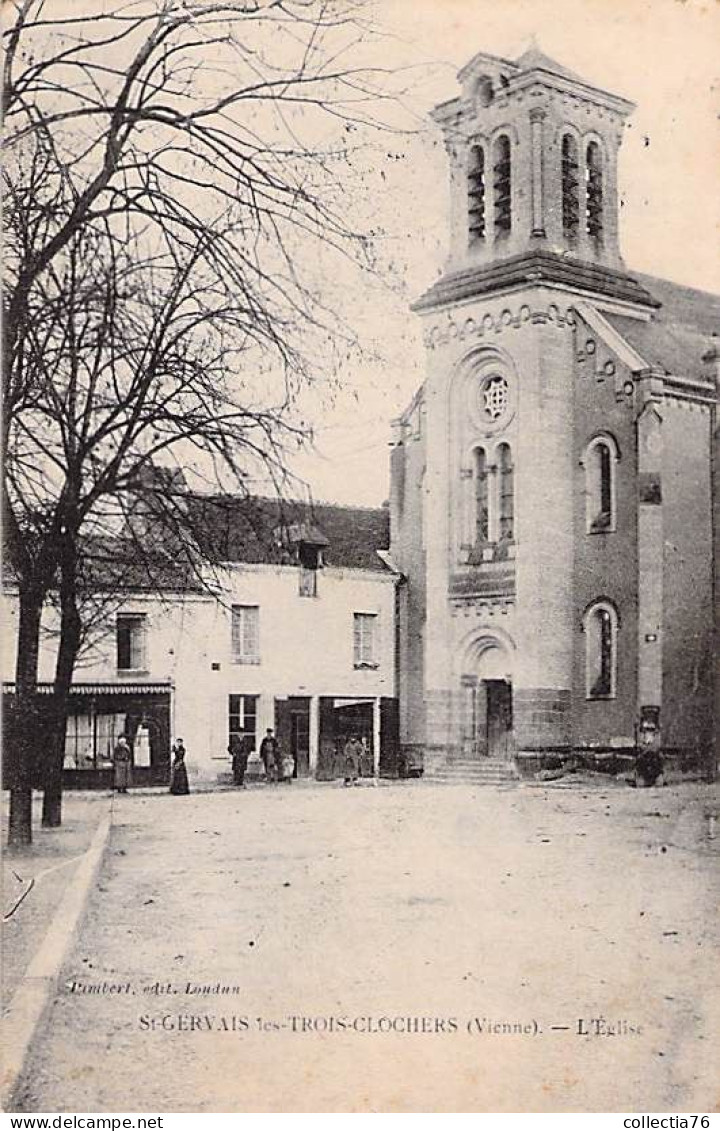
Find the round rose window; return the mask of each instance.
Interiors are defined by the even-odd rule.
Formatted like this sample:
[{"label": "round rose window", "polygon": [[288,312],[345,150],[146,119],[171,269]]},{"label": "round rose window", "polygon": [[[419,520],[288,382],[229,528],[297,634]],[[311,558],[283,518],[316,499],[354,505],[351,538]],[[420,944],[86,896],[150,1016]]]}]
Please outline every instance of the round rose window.
[{"label": "round rose window", "polygon": [[507,410],[509,402],[509,385],[504,377],[497,375],[487,379],[482,386],[482,399],[481,403],[484,415],[493,422],[499,420]]}]

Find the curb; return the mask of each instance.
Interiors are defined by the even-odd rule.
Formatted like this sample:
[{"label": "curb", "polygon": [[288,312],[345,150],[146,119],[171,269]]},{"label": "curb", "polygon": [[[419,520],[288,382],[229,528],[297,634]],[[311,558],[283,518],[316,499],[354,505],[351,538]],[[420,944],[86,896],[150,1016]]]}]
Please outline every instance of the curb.
[{"label": "curb", "polygon": [[12,1095],[23,1071],[33,1038],[49,1006],[56,987],[58,975],[81,922],[91,888],[98,872],[111,827],[111,814],[109,811],[100,821],[89,847],[70,882],[63,898],[52,919],[48,930],[13,997],[9,1008],[3,1020],[3,1066],[0,1084],[0,1111],[8,1111]]}]

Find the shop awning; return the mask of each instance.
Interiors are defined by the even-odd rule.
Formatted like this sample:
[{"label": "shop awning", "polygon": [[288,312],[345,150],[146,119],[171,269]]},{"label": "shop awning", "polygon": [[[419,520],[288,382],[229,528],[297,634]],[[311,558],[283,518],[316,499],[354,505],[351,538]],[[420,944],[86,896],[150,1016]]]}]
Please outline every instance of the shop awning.
[{"label": "shop awning", "polygon": [[[118,695],[167,694],[171,692],[173,688],[172,680],[159,682],[73,683],[70,689],[70,695]],[[53,691],[53,684],[49,682],[42,682],[37,685],[38,694],[51,695]],[[3,681],[3,693],[14,695],[16,691],[15,681]]]}]

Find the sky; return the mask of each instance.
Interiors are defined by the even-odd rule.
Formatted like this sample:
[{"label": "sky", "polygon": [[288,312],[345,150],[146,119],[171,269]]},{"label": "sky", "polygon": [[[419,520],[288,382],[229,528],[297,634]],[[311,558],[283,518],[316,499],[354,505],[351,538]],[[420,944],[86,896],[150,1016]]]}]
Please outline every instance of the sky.
[{"label": "sky", "polygon": [[628,122],[620,154],[621,246],[627,267],[707,290],[720,290],[720,137],[717,126],[720,79],[720,4],[715,0],[397,0],[378,0],[376,27],[382,34],[367,47],[370,60],[388,68],[404,67],[412,86],[409,99],[420,129],[412,138],[387,138],[373,150],[373,182],[380,180],[374,224],[383,232],[381,253],[390,273],[388,283],[363,286],[336,278],[330,282],[334,293],[340,293],[355,326],[379,361],[353,367],[343,377],[344,388],[331,408],[315,406],[315,447],[296,460],[295,467],[314,499],[376,507],[388,497],[390,421],[402,411],[423,379],[424,359],[417,318],[408,306],[437,276],[443,265],[447,232],[447,204],[444,150],[427,114],[436,103],[457,95],[456,72],[478,51],[515,59],[535,40],[540,49],[592,83],[629,99],[638,106]]}]

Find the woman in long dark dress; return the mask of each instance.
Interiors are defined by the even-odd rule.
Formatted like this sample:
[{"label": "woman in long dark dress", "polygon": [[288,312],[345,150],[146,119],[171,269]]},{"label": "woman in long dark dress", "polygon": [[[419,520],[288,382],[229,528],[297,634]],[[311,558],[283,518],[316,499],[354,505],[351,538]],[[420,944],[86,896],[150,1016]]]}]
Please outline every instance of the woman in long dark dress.
[{"label": "woman in long dark dress", "polygon": [[183,741],[180,737],[173,747],[173,761],[171,769],[170,789],[170,793],[174,795],[185,795],[189,794],[189,787],[186,767],[184,762],[186,752]]},{"label": "woman in long dark dress", "polygon": [[126,794],[130,784],[131,774],[132,752],[124,734],[121,734],[113,750],[114,782],[114,788],[116,792]]}]

